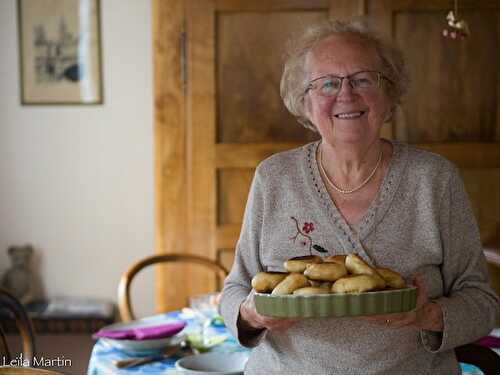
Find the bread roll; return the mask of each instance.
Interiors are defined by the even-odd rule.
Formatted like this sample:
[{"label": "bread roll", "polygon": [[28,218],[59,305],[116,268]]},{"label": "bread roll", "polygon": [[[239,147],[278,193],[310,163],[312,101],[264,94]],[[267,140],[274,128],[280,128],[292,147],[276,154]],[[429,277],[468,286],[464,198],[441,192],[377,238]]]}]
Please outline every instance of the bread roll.
[{"label": "bread roll", "polygon": [[330,294],[330,290],[325,288],[319,287],[305,287],[297,289],[293,292],[293,295],[309,295],[326,294]]},{"label": "bread roll", "polygon": [[325,281],[334,281],[347,274],[347,270],[344,265],[339,263],[330,262],[326,263],[312,264],[308,265],[303,274],[312,280]]},{"label": "bread roll", "polygon": [[350,254],[346,256],[345,263],[346,267],[350,273],[355,275],[362,274],[368,274],[368,275],[376,273],[375,269],[366,263],[361,257],[356,254]]},{"label": "bread roll", "polygon": [[374,277],[377,281],[378,285],[378,289],[382,289],[386,287],[386,282],[382,277],[376,270],[376,269],[367,264],[363,259],[356,254],[350,254],[346,256],[345,264],[346,268],[351,274],[356,275],[370,275]]},{"label": "bread roll", "polygon": [[309,282],[307,278],[303,274],[299,273],[291,273],[282,280],[273,290],[271,294],[274,295],[284,295],[291,294],[297,289],[304,287],[309,286]]},{"label": "bread roll", "polygon": [[308,264],[320,263],[324,260],[319,256],[313,255],[308,256],[301,256],[292,258],[288,260],[284,263],[284,266],[287,271],[291,273],[303,273],[306,268]]},{"label": "bread roll", "polygon": [[331,255],[333,256],[329,256],[324,259],[324,262],[330,262],[339,263],[345,265],[345,263],[346,255]]},{"label": "bread roll", "polygon": [[288,274],[283,272],[258,272],[252,279],[251,284],[253,288],[258,292],[263,293],[267,293],[272,291]]},{"label": "bread roll", "polygon": [[340,278],[332,285],[331,291],[334,293],[359,293],[371,291],[378,290],[378,282],[376,278],[371,275],[362,274],[360,275],[352,275]]},{"label": "bread roll", "polygon": [[377,272],[381,275],[386,282],[388,287],[395,289],[399,289],[404,288],[406,284],[403,278],[399,273],[388,268],[376,268]]}]

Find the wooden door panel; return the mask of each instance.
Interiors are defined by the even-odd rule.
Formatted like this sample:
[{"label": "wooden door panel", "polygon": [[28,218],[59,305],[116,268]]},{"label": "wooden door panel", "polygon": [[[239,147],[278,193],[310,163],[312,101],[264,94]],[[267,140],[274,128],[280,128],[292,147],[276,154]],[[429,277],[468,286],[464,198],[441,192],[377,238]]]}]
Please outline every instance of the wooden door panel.
[{"label": "wooden door panel", "polygon": [[433,143],[417,144],[417,147],[442,155],[455,164],[461,169],[485,169],[500,168],[500,145],[496,142],[485,142],[481,143],[477,142],[449,142],[445,143]]},{"label": "wooden door panel", "polygon": [[255,168],[259,162],[275,153],[298,147],[305,142],[268,142],[264,143],[240,144],[222,143],[216,144],[216,154],[215,159],[216,167],[221,169],[226,168]]},{"label": "wooden door panel", "polygon": [[488,243],[490,239],[494,237],[496,233],[500,232],[500,195],[498,192],[500,184],[500,167],[493,169],[466,169],[461,172],[463,176],[467,191],[471,200],[473,209],[481,230],[481,235],[484,243]]},{"label": "wooden door panel", "polygon": [[254,169],[221,169],[218,174],[218,186],[217,190],[218,194],[218,211],[217,216],[219,225],[237,224],[241,224],[241,220],[243,216],[250,185],[254,174]]},{"label": "wooden door panel", "polygon": [[255,12],[219,12],[217,18],[216,46],[217,50],[216,66],[217,88],[216,96],[217,112],[218,143],[225,143],[307,141],[315,138],[315,134],[301,126],[282,104],[279,89],[286,43],[291,33],[300,28],[328,18],[328,11],[296,11],[292,12],[280,11],[271,13]]},{"label": "wooden door panel", "polygon": [[500,125],[495,108],[500,105],[500,98],[497,94],[499,69],[500,31],[498,27],[499,13],[486,10],[466,11],[460,13],[466,18],[472,31],[470,38],[464,41],[453,41],[442,36],[446,13],[443,9],[430,12],[398,12],[393,19],[393,35],[400,46],[412,46],[405,49],[412,79],[412,83],[403,108],[402,115],[396,122],[395,138],[413,143],[431,142],[482,141],[500,140]]}]

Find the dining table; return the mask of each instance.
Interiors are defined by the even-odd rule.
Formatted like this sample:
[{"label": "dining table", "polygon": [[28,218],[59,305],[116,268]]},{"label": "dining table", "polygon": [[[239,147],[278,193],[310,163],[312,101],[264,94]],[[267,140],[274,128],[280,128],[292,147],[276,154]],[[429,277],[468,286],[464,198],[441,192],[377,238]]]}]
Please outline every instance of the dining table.
[{"label": "dining table", "polygon": [[[94,346],[90,357],[87,375],[112,375],[128,374],[141,375],[145,374],[152,375],[156,374],[169,375],[183,375],[175,367],[176,361],[180,358],[179,355],[175,355],[148,363],[128,368],[118,368],[116,365],[117,361],[149,356],[159,354],[155,353],[129,351],[115,345],[104,338],[98,338]],[[222,321],[218,319],[214,319],[208,328],[209,333],[212,344],[208,347],[201,348],[202,351],[213,352],[232,353],[237,352],[250,353],[250,349],[241,346],[225,326]],[[202,319],[199,315],[195,314],[189,309],[182,309],[184,310],[165,313],[141,319],[143,321],[148,323],[161,325],[162,323],[176,321],[182,321],[186,323],[184,330],[180,333],[188,338],[199,335],[200,328],[203,324]]]},{"label": "dining table", "polygon": [[[96,342],[93,348],[90,359],[88,368],[87,375],[112,375],[128,374],[141,375],[145,374],[152,375],[158,374],[167,375],[183,375],[175,367],[175,363],[180,357],[176,355],[170,357],[133,367],[129,368],[119,368],[115,365],[117,361],[152,355],[151,353],[139,353],[124,350],[111,344],[108,340],[100,338]],[[249,355],[251,350],[240,345],[234,337],[220,320],[216,319],[210,323],[209,332],[214,345],[204,349],[211,352],[220,352],[225,353],[242,352]],[[154,324],[161,324],[166,322],[179,321],[185,322],[186,326],[182,333],[191,338],[198,331],[203,324],[202,319],[199,315],[195,314],[189,309],[182,309],[184,310],[170,312],[149,317],[141,320]],[[476,366],[463,363],[460,364],[462,375],[484,375]],[[495,329],[495,336],[500,337],[500,329]],[[500,353],[500,350],[496,349]]]}]

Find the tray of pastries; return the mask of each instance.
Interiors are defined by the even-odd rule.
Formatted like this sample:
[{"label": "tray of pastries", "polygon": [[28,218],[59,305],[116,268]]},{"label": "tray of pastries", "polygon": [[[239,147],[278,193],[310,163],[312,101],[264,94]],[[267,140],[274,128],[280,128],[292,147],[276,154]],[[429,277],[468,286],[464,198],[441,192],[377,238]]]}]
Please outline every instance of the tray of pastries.
[{"label": "tray of pastries", "polygon": [[414,286],[407,286],[405,281],[399,273],[391,269],[383,267],[372,267],[356,254],[330,256],[325,258],[315,255],[291,258],[284,263],[286,272],[259,272],[252,279],[252,287],[257,291],[254,297],[257,313],[268,316],[294,318],[299,317],[347,317],[405,312],[413,310],[416,306],[417,290]]}]

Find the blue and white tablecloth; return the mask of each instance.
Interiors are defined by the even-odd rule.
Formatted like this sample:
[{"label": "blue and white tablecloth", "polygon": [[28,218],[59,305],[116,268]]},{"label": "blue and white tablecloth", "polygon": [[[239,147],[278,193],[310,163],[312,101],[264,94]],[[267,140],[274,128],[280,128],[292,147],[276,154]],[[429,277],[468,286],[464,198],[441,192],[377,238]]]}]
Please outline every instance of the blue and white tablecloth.
[{"label": "blue and white tablecloth", "polygon": [[[105,340],[99,339],[94,346],[90,359],[87,375],[103,375],[130,374],[139,375],[148,374],[177,375],[181,374],[175,368],[175,363],[180,357],[174,357],[127,369],[119,369],[114,365],[114,361],[124,359],[141,356],[133,353],[127,353],[111,345]],[[210,351],[223,352],[249,352],[249,349],[243,347],[238,344],[234,338],[224,326],[219,324],[213,324],[208,328],[209,332],[212,337],[226,337],[224,341],[210,349]],[[200,323],[194,316],[177,311],[165,314],[158,315],[148,318],[148,320],[159,324],[172,319],[177,319],[185,321],[187,325],[184,331],[188,336],[192,332],[200,329]]]}]

